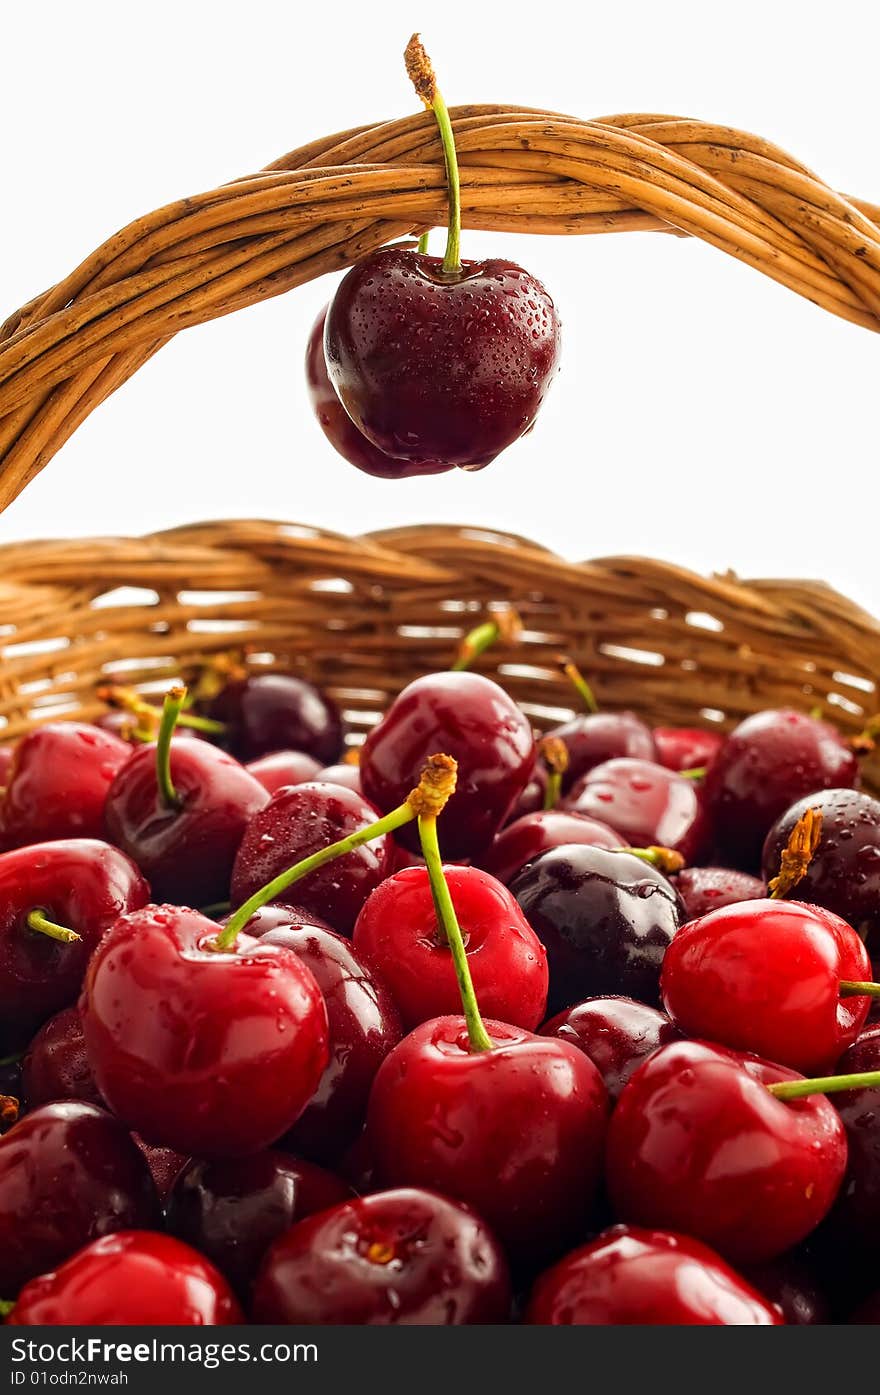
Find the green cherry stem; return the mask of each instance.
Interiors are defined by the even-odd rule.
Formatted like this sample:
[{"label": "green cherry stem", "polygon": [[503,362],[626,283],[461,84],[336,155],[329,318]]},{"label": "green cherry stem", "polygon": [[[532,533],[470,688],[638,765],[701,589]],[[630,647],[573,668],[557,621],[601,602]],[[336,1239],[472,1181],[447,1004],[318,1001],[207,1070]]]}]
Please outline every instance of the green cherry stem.
[{"label": "green cherry stem", "polygon": [[[97,696],[113,709],[128,712],[133,716],[144,720],[144,728],[135,728],[132,733],[134,739],[151,741],[150,728],[155,729],[160,715],[158,709],[134,690],[116,685],[105,685],[98,690]],[[202,732],[208,735],[223,735],[228,729],[226,723],[199,715],[186,710],[192,700],[192,695],[187,695],[184,699],[178,721],[178,725]]]},{"label": "green cherry stem", "polygon": [[776,1098],[786,1101],[807,1097],[815,1093],[829,1094],[857,1089],[876,1088],[880,1087],[880,1071],[867,1072],[799,1080],[778,1082],[767,1087]]},{"label": "green cherry stem", "polygon": [[591,687],[576,664],[568,656],[560,655],[557,660],[563,672],[582,699],[588,712],[596,714],[599,710],[599,705]]},{"label": "green cherry stem", "polygon": [[421,255],[427,255],[429,248],[430,230],[423,232],[418,241],[417,252]]},{"label": "green cherry stem", "polygon": [[539,741],[539,752],[547,771],[547,781],[542,809],[546,812],[555,808],[561,796],[563,779],[567,771],[569,763],[569,753],[564,741],[559,737],[547,736]]},{"label": "green cherry stem", "polygon": [[436,911],[447,938],[452,956],[471,1048],[475,1052],[491,1050],[493,1045],[483,1023],[476,997],[466,951],[456,913],[444,872],[437,835],[437,815],[419,816],[418,827],[422,853],[425,859]]},{"label": "green cherry stem", "polygon": [[433,111],[436,118],[443,147],[447,179],[449,207],[447,241],[442,267],[443,272],[450,276],[460,275],[462,269],[460,255],[461,217],[460,178],[454,136],[447,106],[438,88],[434,69],[418,35],[414,34],[408,44],[404,55],[408,74],[418,95],[427,107]]},{"label": "green cherry stem", "polygon": [[469,668],[474,660],[500,639],[509,644],[516,643],[522,631],[522,623],[518,614],[512,606],[505,606],[497,611],[490,620],[485,621],[466,634],[460,644],[455,658],[451,666],[451,671],[463,671]]},{"label": "green cherry stem", "polygon": [[39,908],[30,911],[27,917],[27,924],[30,929],[62,943],[74,943],[81,941],[81,936],[76,932],[51,920]]},{"label": "green cherry stem", "polygon": [[298,862],[258,890],[234,912],[221,932],[213,941],[212,948],[220,953],[231,950],[237,937],[254,914],[310,873],[364,844],[394,831],[426,813],[438,814],[454,791],[457,774],[457,764],[453,758],[439,754],[430,757],[422,771],[419,783],[404,803],[377,821],[323,848]]},{"label": "green cherry stem", "polygon": [[841,981],[839,987],[840,997],[866,996],[876,998],[880,997],[880,983],[869,981]]},{"label": "green cherry stem", "polygon": [[15,1302],[10,1300],[0,1300],[0,1318],[5,1318],[11,1314],[15,1306]]},{"label": "green cherry stem", "polygon": [[182,685],[174,685],[165,696],[157,738],[156,755],[157,778],[161,802],[166,809],[178,808],[181,802],[173,783],[170,766],[170,756],[172,739],[186,698],[186,688]]},{"label": "green cherry stem", "polygon": [[611,851],[626,853],[637,858],[654,867],[665,875],[671,875],[682,870],[685,865],[685,859],[678,851],[661,846],[651,845],[644,848],[620,847]]},{"label": "green cherry stem", "polygon": [[708,767],[704,765],[699,767],[694,767],[679,771],[678,773],[681,778],[696,781],[704,779],[708,771]]}]

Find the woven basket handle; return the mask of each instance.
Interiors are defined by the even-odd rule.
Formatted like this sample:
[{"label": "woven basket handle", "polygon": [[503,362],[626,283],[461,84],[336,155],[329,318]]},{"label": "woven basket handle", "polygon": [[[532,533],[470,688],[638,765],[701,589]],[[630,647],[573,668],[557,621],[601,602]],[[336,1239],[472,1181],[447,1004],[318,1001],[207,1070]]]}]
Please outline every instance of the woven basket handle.
[{"label": "woven basket handle", "polygon": [[[6,507],[50,460],[83,420],[178,331],[260,301],[348,264],[386,242],[446,221],[446,192],[442,153],[432,115],[424,113],[339,134],[294,151],[257,174],[166,206],[120,230],[57,285],[16,311],[0,329],[0,511]],[[591,122],[525,108],[455,107],[452,115],[462,171],[463,222],[468,228],[570,234],[646,229],[698,236],[835,314],[875,331],[880,329],[880,208],[837,194],[778,148],[744,132],[677,117],[639,114],[607,117]]]}]

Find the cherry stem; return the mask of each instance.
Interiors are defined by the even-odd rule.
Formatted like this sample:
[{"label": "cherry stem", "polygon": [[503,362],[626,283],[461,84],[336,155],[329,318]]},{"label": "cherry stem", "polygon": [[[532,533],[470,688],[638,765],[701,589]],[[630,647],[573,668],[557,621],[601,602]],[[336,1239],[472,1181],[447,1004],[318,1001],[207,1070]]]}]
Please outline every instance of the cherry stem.
[{"label": "cherry stem", "polygon": [[539,743],[539,752],[547,770],[547,782],[543,803],[544,812],[555,808],[561,795],[563,778],[569,767],[569,753],[564,741],[557,737],[549,736],[541,739]]},{"label": "cherry stem", "polygon": [[409,41],[404,55],[408,74],[419,96],[426,106],[433,111],[437,121],[444,153],[449,203],[447,242],[442,268],[446,275],[455,276],[461,274],[460,246],[461,222],[460,178],[454,136],[447,106],[438,88],[433,67],[418,35],[414,34]]},{"label": "cherry stem", "polygon": [[615,852],[627,853],[655,867],[666,875],[674,874],[682,870],[686,864],[683,856],[677,850],[655,845],[651,845],[644,848],[621,847],[611,850]]},{"label": "cherry stem", "polygon": [[30,929],[53,939],[61,943],[73,943],[81,941],[81,936],[76,932],[51,920],[39,908],[29,911],[27,918],[27,924]]},{"label": "cherry stem", "polygon": [[470,631],[462,640],[459,646],[456,657],[451,666],[451,671],[462,671],[468,669],[476,658],[484,652],[500,638],[511,645],[517,641],[522,629],[522,623],[518,614],[513,607],[507,606],[497,612],[493,618],[482,623]]},{"label": "cherry stem", "polygon": [[18,1098],[12,1095],[0,1094],[0,1124],[7,1128],[15,1124],[19,1119],[21,1106]]},{"label": "cherry stem", "polygon": [[15,1302],[10,1300],[0,1300],[0,1317],[6,1318],[13,1310],[15,1306]]},{"label": "cherry stem", "polygon": [[[98,690],[98,697],[114,709],[128,712],[137,717],[144,718],[147,724],[147,728],[135,728],[131,733],[134,739],[150,741],[149,728],[155,728],[160,718],[159,709],[132,689],[111,685],[107,685]],[[229,729],[226,723],[186,711],[185,709],[191,699],[185,698],[178,720],[178,725],[200,731],[210,735],[222,735]]]},{"label": "cherry stem", "polygon": [[598,713],[599,705],[591,687],[576,664],[568,656],[560,655],[558,661],[563,673],[581,697],[589,713]]},{"label": "cherry stem", "polygon": [[303,859],[259,889],[234,912],[221,932],[214,940],[211,947],[218,952],[229,951],[240,933],[254,914],[313,871],[367,843],[391,833],[424,814],[438,814],[454,791],[457,774],[457,762],[452,758],[438,753],[430,757],[422,771],[419,783],[402,804],[379,820],[323,848]]},{"label": "cherry stem", "polygon": [[839,985],[840,997],[865,996],[875,998],[880,998],[880,984],[872,981],[841,981]]},{"label": "cherry stem", "polygon": [[417,246],[417,252],[422,255],[427,255],[429,248],[430,230],[426,230],[419,238]]},{"label": "cherry stem", "polygon": [[816,1093],[829,1094],[856,1089],[880,1087],[880,1071],[867,1072],[799,1080],[778,1082],[767,1087],[776,1098],[786,1101],[806,1097]]},{"label": "cherry stem", "polygon": [[820,809],[810,806],[793,827],[786,846],[781,853],[779,874],[769,881],[768,887],[771,899],[780,899],[797,886],[806,874],[820,842],[823,816]]},{"label": "cherry stem", "polygon": [[704,779],[708,771],[708,766],[702,766],[689,768],[678,772],[681,778],[696,781]]},{"label": "cherry stem", "polygon": [[161,802],[168,809],[178,808],[181,802],[173,783],[170,766],[170,756],[172,740],[186,696],[186,688],[182,685],[175,685],[167,693],[164,700],[157,739],[156,754],[157,778]]},{"label": "cherry stem", "polygon": [[445,933],[452,956],[467,1027],[470,1049],[475,1052],[491,1050],[494,1045],[486,1030],[479,1010],[466,951],[456,913],[444,872],[438,840],[436,815],[419,816],[418,827],[422,853],[425,859],[435,906],[440,923]]}]

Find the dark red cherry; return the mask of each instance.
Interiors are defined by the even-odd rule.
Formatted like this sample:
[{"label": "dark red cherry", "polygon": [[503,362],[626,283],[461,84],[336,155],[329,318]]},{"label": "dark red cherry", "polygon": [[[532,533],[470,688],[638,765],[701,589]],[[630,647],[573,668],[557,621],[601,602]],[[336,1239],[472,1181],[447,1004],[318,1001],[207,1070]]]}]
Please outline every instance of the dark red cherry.
[{"label": "dark red cherry", "polygon": [[480,469],[531,428],[558,366],[560,327],[554,303],[541,283],[518,265],[499,259],[463,262],[457,274],[444,272],[441,260],[393,245],[365,258],[346,274],[328,307],[323,346],[329,378],[346,411],[360,432],[385,454],[413,462],[439,462],[467,469]]},{"label": "dark red cherry", "polygon": [[103,837],[105,799],[114,776],[131,755],[131,746],[113,734],[91,725],[69,722],[48,725],[34,729],[18,741],[0,801],[0,846],[12,848],[59,839]]},{"label": "dark red cherry", "polygon": [[761,711],[745,719],[731,732],[712,765],[705,783],[705,794],[719,848],[737,865],[752,869],[759,865],[762,846],[772,824],[796,801],[821,789],[856,786],[859,779],[858,759],[837,730],[828,723],[791,709]]},{"label": "dark red cherry", "polygon": [[28,1280],[49,1270],[95,1238],[126,1228],[148,1228],[159,1223],[159,1201],[146,1163],[123,1124],[103,1110],[81,1102],[67,1101],[46,1104],[23,1117],[0,1141],[0,1290],[12,1300]]},{"label": "dark red cherry", "polygon": [[345,762],[323,767],[313,778],[319,782],[344,786],[362,795],[363,793],[359,765]]},{"label": "dark red cherry", "polygon": [[567,798],[567,807],[574,812],[606,822],[619,832],[624,843],[634,847],[662,846],[680,852],[686,862],[693,862],[704,853],[709,837],[708,823],[700,794],[694,782],[655,763],[636,759],[619,758],[595,767],[574,784]]},{"label": "dark red cherry", "polygon": [[[460,993],[449,942],[438,918],[427,869],[415,867],[397,872],[373,892],[361,911],[352,934],[355,949],[373,963],[388,985],[407,1029],[460,1009]],[[512,895],[494,878],[474,867],[444,866],[446,880],[462,932],[474,988],[482,1011],[489,1016],[529,1030],[536,1029],[545,1016],[548,986],[547,954]]]},{"label": "dark red cherry", "polygon": [[777,1257],[804,1239],[829,1212],[846,1166],[846,1136],[836,1109],[821,1093],[790,1100],[777,1099],[767,1086],[801,1078],[784,1067],[708,1044],[688,1041],[665,1046],[642,1065],[622,1093],[611,1118],[606,1159],[606,1179],[614,1211],[626,1222],[678,1231],[710,1244],[733,1263],[754,1264]]},{"label": "dark red cherry", "polygon": [[69,1099],[104,1106],[104,1102],[96,1083],[86,1052],[79,1007],[71,1006],[51,1017],[31,1041],[22,1064],[22,1084],[27,1108],[32,1109],[55,1100]]},{"label": "dark red cherry", "polygon": [[315,1092],[328,1060],[326,1011],[321,993],[308,969],[291,952],[240,935],[228,952],[214,947],[221,928],[194,911],[152,906],[117,921],[91,958],[81,1001],[84,1037],[98,1086],[112,1110],[151,1141],[197,1156],[238,1156],[270,1145],[293,1124]]},{"label": "dark red cherry", "polygon": [[306,380],[310,403],[326,438],[339,454],[360,470],[374,477],[391,479],[414,475],[428,475],[449,471],[454,466],[432,462],[413,462],[389,456],[370,441],[360,432],[343,406],[329,378],[324,351],[324,336],[327,311],[327,306],[318,315],[308,339],[305,364]]},{"label": "dark red cherry", "polygon": [[550,973],[549,1010],[555,1013],[590,996],[620,994],[653,1004],[659,1003],[660,970],[664,954],[681,922],[681,904],[669,881],[654,867],[631,854],[582,845],[566,845],[543,854],[519,873],[510,887],[532,928],[547,948]]},{"label": "dark red cherry", "polygon": [[615,712],[598,711],[579,714],[549,731],[546,735],[562,739],[568,751],[568,767],[563,779],[563,790],[567,792],[573,785],[593,768],[610,760],[624,757],[654,762],[658,757],[652,730],[631,711]]},{"label": "dark red cherry", "polygon": [[[0,856],[0,1028],[8,1043],[24,1043],[53,1013],[76,1000],[90,955],[106,930],[125,912],[143,907],[149,899],[149,888],[134,863],[118,849],[93,839],[68,839],[16,849]],[[50,932],[53,925],[74,933],[81,938],[66,942]],[[32,928],[42,923],[44,930]]]},{"label": "dark red cherry", "polygon": [[[301,860],[331,844],[376,822],[377,812],[360,794],[341,786],[311,782],[279,790],[250,823],[235,861],[231,884],[232,906],[242,905],[254,893]],[[340,933],[350,935],[363,902],[391,870],[392,847],[389,834],[358,847],[298,881],[279,899],[320,917]],[[419,782],[417,772],[405,795]]]},{"label": "dark red cherry", "polygon": [[656,761],[674,771],[706,770],[715,759],[725,739],[723,732],[699,728],[669,727],[655,727],[653,733],[656,749]]},{"label": "dark red cherry", "polygon": [[800,903],[765,899],[726,906],[682,927],[668,948],[662,968],[661,987],[665,1009],[684,1034],[712,1040],[738,1050],[749,1051],[808,1074],[827,1073],[860,1032],[870,1005],[868,996],[841,996],[841,982],[870,980],[871,968],[866,949],[853,929],[830,911]]},{"label": "dark red cherry", "polygon": [[714,910],[737,903],[765,898],[768,892],[764,882],[746,873],[733,869],[711,866],[685,867],[670,878],[684,905],[686,920],[696,919]]},{"label": "dark red cherry", "polygon": [[778,1310],[715,1252],[694,1239],[662,1231],[617,1225],[564,1258],[538,1278],[525,1313],[525,1323],[543,1325],[664,1326],[715,1325],[779,1325],[784,1321]]},{"label": "dark red cherry", "polygon": [[664,1013],[630,998],[606,996],[589,999],[570,1008],[548,1021],[541,1029],[541,1034],[569,1042],[584,1052],[599,1070],[611,1100],[615,1102],[635,1071],[646,1059],[661,1047],[680,1038],[680,1034]]},{"label": "dark red cherry", "polygon": [[793,1251],[761,1265],[749,1266],[744,1272],[745,1278],[759,1291],[768,1302],[780,1311],[787,1325],[826,1325],[832,1321],[831,1306],[816,1267],[799,1251]]},{"label": "dark red cherry", "polygon": [[53,1271],[31,1281],[22,1292],[8,1321],[10,1325],[103,1327],[108,1326],[215,1326],[243,1323],[243,1314],[228,1284],[210,1263],[188,1246],[171,1237],[144,1230],[128,1230],[96,1240]]},{"label": "dark red cherry", "polygon": [[584,1226],[594,1199],[606,1133],[607,1097],[599,1072],[589,1059],[572,1045],[489,1020],[485,1024],[493,1049],[471,1051],[464,1018],[451,1016],[424,1023],[403,1039],[385,1060],[375,1080],[368,1111],[368,1127],[379,1181],[388,1186],[414,1186],[437,1190],[474,1207],[517,1258],[551,1253]]},{"label": "dark red cherry", "polygon": [[[848,1147],[847,1170],[829,1224],[844,1242],[843,1248],[854,1248],[874,1258],[880,1241],[880,1088],[865,1088],[838,1093],[833,1099],[845,1127]],[[870,1026],[842,1056],[834,1073],[847,1074],[880,1069],[880,1026]]]},{"label": "dark red cherry", "polygon": [[261,783],[270,794],[274,794],[276,790],[286,785],[294,785],[318,778],[322,768],[320,762],[304,752],[284,750],[275,752],[252,761],[245,767],[250,774]]},{"label": "dark red cherry", "polygon": [[868,940],[869,948],[880,946],[880,802],[866,793],[851,789],[818,790],[800,800],[784,813],[771,828],[764,844],[762,867],[767,880],[778,875],[782,853],[797,822],[812,808],[822,816],[818,844],[796,889],[798,899],[827,907],[856,928]]},{"label": "dark red cherry", "polygon": [[162,1145],[149,1143],[134,1131],[131,1136],[145,1158],[161,1203],[165,1206],[172,1187],[183,1167],[189,1164],[191,1160],[187,1155]]},{"label": "dark red cherry", "polygon": [[[360,768],[364,792],[384,815],[400,805],[416,784],[422,768],[430,755],[441,750],[458,762],[458,786],[445,811],[441,837],[444,856],[453,862],[479,853],[493,839],[531,775],[535,764],[535,743],[530,723],[508,694],[492,680],[470,671],[434,673],[413,681],[394,699],[382,720],[371,730],[363,747]],[[400,830],[397,836],[406,847],[418,849],[418,834],[414,824]]]},{"label": "dark red cherry", "polygon": [[323,1169],[270,1149],[244,1158],[190,1162],[178,1175],[171,1190],[166,1211],[166,1223],[170,1233],[194,1247],[219,1269],[244,1301],[247,1297],[263,1258],[271,1245],[296,1222],[348,1199],[351,1191],[342,1181]]},{"label": "dark red cherry", "polygon": [[292,674],[276,673],[253,673],[245,677],[234,679],[204,706],[206,715],[225,724],[227,730],[220,740],[240,761],[251,761],[279,750],[295,750],[312,756],[323,765],[338,759],[343,747],[343,726],[340,714],[334,703],[314,685]]},{"label": "dark red cherry", "polygon": [[325,1325],[436,1325],[497,1324],[508,1322],[511,1302],[510,1281],[503,1253],[486,1225],[466,1207],[424,1190],[401,1188],[346,1202],[297,1224],[276,1242],[266,1258],[254,1289],[254,1318],[258,1323]]},{"label": "dark red cherry", "polygon": [[286,908],[267,905],[248,922],[247,933],[268,943],[281,946],[298,956],[313,975],[324,998],[328,1017],[329,1061],[313,1097],[292,1129],[282,1138],[280,1146],[320,1162],[335,1163],[363,1129],[371,1085],[382,1061],[403,1035],[398,1009],[385,982],[351,943],[324,926],[298,922]]},{"label": "dark red cherry", "polygon": [[481,866],[501,882],[509,884],[523,868],[541,854],[553,848],[568,844],[583,844],[617,851],[625,844],[620,835],[605,823],[564,810],[549,810],[524,815],[504,828],[480,859]]}]

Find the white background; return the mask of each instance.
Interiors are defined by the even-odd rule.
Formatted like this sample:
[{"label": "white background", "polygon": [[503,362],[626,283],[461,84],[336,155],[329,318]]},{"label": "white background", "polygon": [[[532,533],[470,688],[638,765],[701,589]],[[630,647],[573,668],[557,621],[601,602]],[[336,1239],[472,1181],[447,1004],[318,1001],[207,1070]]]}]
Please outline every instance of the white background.
[{"label": "white background", "polygon": [[[561,307],[565,332],[563,372],[535,432],[482,474],[390,483],[360,475],[332,453],[309,414],[300,367],[307,329],[333,286],[324,282],[181,335],[93,416],[0,521],[0,540],[47,535],[138,532],[203,517],[274,516],[353,532],[422,520],[492,524],[529,535],[571,557],[648,553],[708,571],[823,577],[879,612],[877,451],[878,337],[842,322],[701,243],[643,233],[585,239],[466,236],[464,252],[512,255],[544,278]],[[119,226],[161,204],[248,171],[319,135],[415,109],[400,57],[410,32],[420,27],[449,102],[506,101],[591,116],[630,110],[690,115],[753,130],[787,148],[838,188],[880,202],[880,141],[876,103],[880,10],[871,0],[847,4],[629,0],[628,4],[478,3],[219,3],[3,2],[0,96],[4,198],[0,306],[5,314],[57,279]]]}]

